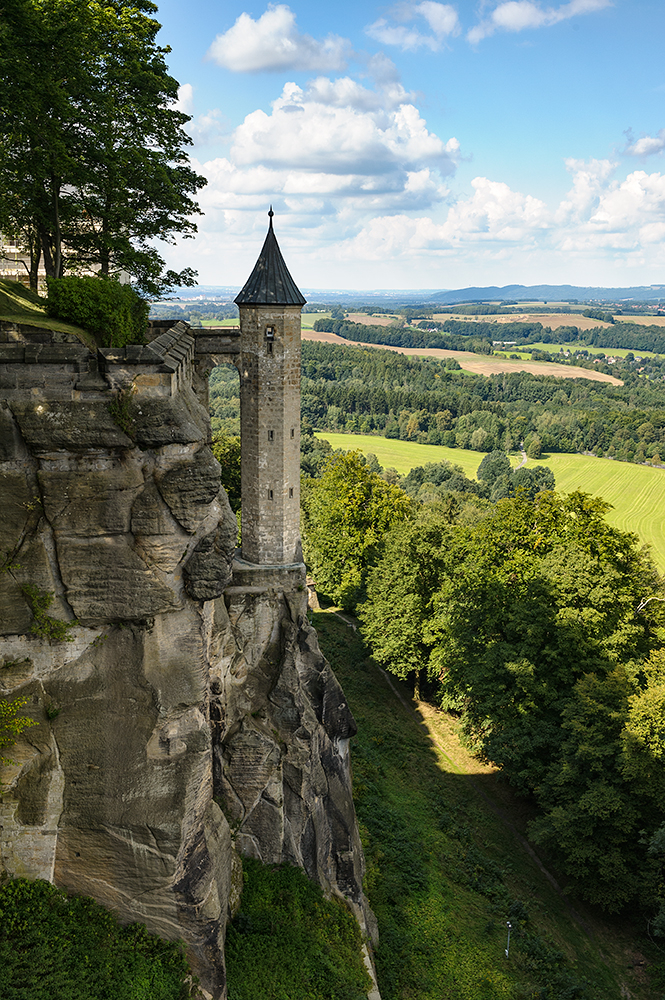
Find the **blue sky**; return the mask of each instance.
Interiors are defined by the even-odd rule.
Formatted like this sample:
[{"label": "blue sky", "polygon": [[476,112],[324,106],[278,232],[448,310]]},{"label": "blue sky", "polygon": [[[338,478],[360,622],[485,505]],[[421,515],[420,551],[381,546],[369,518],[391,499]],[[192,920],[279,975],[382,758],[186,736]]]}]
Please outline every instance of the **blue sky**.
[{"label": "blue sky", "polygon": [[169,67],[181,84],[180,106],[191,115],[192,160],[209,181],[199,198],[204,212],[197,237],[167,251],[170,266],[194,266],[203,284],[242,284],[253,266],[266,228],[268,204],[273,203],[277,236],[296,282],[308,288],[450,288],[472,285],[549,282],[614,286],[665,283],[665,5],[662,0],[480,0],[397,2],[277,3],[162,0],[157,15],[162,24],[161,43],[170,45]]}]

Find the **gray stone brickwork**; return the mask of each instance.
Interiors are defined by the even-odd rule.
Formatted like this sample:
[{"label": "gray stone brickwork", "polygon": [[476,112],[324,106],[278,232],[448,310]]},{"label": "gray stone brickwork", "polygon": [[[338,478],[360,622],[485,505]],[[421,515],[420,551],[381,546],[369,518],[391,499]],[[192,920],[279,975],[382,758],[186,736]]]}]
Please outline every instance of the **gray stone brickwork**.
[{"label": "gray stone brickwork", "polygon": [[302,562],[299,526],[300,504],[300,306],[240,305],[241,339],[240,382],[242,471],[242,558],[256,564],[294,564]]}]

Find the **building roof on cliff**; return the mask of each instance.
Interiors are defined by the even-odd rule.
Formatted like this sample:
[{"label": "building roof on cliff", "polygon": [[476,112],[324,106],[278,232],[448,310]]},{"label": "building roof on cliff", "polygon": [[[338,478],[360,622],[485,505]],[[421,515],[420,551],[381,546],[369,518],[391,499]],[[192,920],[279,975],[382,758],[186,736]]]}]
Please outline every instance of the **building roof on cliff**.
[{"label": "building roof on cliff", "polygon": [[283,258],[274,233],[272,219],[274,214],[271,206],[269,213],[269,229],[261,252],[254,268],[248,280],[234,301],[238,304],[275,305],[304,305],[306,300],[299,290],[290,274]]}]

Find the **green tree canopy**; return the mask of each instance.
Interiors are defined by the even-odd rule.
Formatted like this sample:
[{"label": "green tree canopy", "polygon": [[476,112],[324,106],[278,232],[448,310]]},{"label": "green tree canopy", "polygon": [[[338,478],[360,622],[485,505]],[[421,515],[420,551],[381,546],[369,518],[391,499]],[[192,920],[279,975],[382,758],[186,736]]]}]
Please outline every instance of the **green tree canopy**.
[{"label": "green tree canopy", "polygon": [[153,244],[156,238],[173,242],[175,234],[186,237],[197,231],[191,217],[200,210],[192,197],[205,181],[190,169],[184,150],[191,141],[183,128],[189,117],[175,109],[178,82],[168,74],[165,57],[169,50],[155,43],[160,24],[150,16],[157,8],[147,0],[126,3],[122,0],[4,0],[0,33],[0,114],[4,122],[0,144],[0,228],[23,236],[23,243],[42,255],[48,277],[58,277],[69,271],[92,268],[103,274],[125,270],[143,291],[156,295],[170,285],[194,283],[191,270],[164,273],[164,261]]},{"label": "green tree canopy", "polygon": [[460,710],[467,741],[484,759],[498,764],[521,792],[535,797],[543,812],[533,828],[586,898],[612,910],[634,897],[653,900],[654,873],[661,861],[648,858],[642,831],[651,836],[665,819],[663,759],[665,745],[662,644],[665,605],[647,598],[662,594],[662,584],[650,559],[635,536],[611,527],[605,519],[607,504],[582,493],[539,492],[534,498],[522,490],[485,511],[475,507],[474,518],[436,515],[434,509],[392,530],[367,585],[368,599],[360,610],[362,629],[376,659],[401,677],[426,669],[439,688],[442,705]]},{"label": "green tree canopy", "polygon": [[389,528],[411,516],[411,502],[404,492],[368,469],[360,451],[331,456],[326,463],[319,479],[303,480],[303,543],[306,560],[321,590],[346,608],[352,608],[363,596],[367,571],[379,557],[382,541]]}]

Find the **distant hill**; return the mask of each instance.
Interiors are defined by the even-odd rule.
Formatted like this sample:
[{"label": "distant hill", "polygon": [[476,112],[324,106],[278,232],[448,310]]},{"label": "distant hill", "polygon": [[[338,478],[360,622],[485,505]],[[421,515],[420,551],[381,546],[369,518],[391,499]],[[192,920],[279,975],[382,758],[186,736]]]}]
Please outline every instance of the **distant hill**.
[{"label": "distant hill", "polygon": [[[370,289],[366,290],[303,288],[303,293],[310,303],[329,304],[341,304],[348,308],[372,305],[379,307],[397,308],[401,306],[435,304],[450,305],[463,302],[506,300],[518,302],[527,301],[566,302],[571,300],[604,302],[635,301],[665,301],[665,285],[638,286],[618,288],[545,284],[541,285],[473,286],[454,290],[438,289]],[[180,289],[171,297],[171,301],[192,301],[196,300],[232,302],[240,289],[236,286],[199,285],[192,288]]]},{"label": "distant hill", "polygon": [[644,301],[665,299],[665,284],[663,285],[639,286],[617,288],[563,285],[536,285],[528,286],[520,285],[473,287],[438,292],[430,295],[429,301],[450,304],[473,301],[512,300],[517,301],[545,301],[549,302],[577,300],[584,301],[594,300],[614,302],[628,300]]}]

